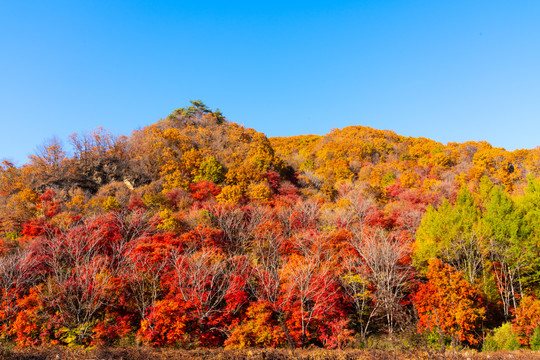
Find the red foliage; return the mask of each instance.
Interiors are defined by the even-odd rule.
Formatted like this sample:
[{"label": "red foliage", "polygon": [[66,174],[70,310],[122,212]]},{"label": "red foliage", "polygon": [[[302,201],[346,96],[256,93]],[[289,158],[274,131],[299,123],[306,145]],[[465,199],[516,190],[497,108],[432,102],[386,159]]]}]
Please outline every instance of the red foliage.
[{"label": "red foliage", "polygon": [[129,335],[132,331],[133,316],[129,314],[123,316],[116,314],[110,314],[106,312],[104,320],[98,322],[93,329],[93,345],[99,344],[100,345],[113,345],[116,341]]},{"label": "red foliage", "polygon": [[129,205],[128,203],[128,209],[134,211],[134,210],[145,209],[146,207],[142,199],[138,194],[135,194],[130,197]]},{"label": "red foliage", "polygon": [[39,219],[34,219],[29,222],[23,224],[21,234],[27,239],[31,239],[45,235],[46,231],[51,228],[51,225],[42,218],[37,218]]},{"label": "red foliage", "polygon": [[221,188],[212,182],[207,180],[202,180],[195,183],[190,184],[191,196],[196,200],[200,201],[204,201],[210,198],[213,198],[221,193]]},{"label": "red foliage", "polygon": [[280,180],[280,175],[274,171],[270,171],[263,175],[264,176],[268,182],[268,184],[271,190],[274,194],[277,193],[281,183]]},{"label": "red foliage", "polygon": [[17,304],[20,310],[17,314],[17,316],[11,327],[6,333],[15,336],[15,342],[20,346],[37,346],[47,344],[57,344],[58,342],[54,334],[58,329],[58,323],[48,317],[45,311],[43,303],[39,294],[41,292],[36,288],[31,288],[28,295],[18,300]]},{"label": "red foliage", "polygon": [[222,230],[215,229],[199,225],[194,229],[188,232],[181,235],[180,240],[183,248],[188,248],[199,249],[203,247],[207,247],[222,250],[226,247],[226,240]]},{"label": "red foliage", "polygon": [[393,214],[389,214],[377,207],[371,211],[370,211],[368,216],[366,220],[367,224],[372,227],[380,227],[386,229],[391,229],[395,226],[396,220]]},{"label": "red foliage", "polygon": [[41,202],[38,206],[38,208],[43,210],[45,216],[51,218],[58,214],[60,210],[60,202],[55,199],[56,193],[48,188],[40,197]]},{"label": "red foliage", "polygon": [[156,346],[164,346],[162,345],[176,346],[180,345],[186,347],[193,341],[193,337],[197,335],[190,325],[190,309],[188,304],[181,300],[175,299],[166,299],[158,302],[151,311],[147,319],[143,320],[139,334],[144,342]]},{"label": "red foliage", "polygon": [[135,243],[134,250],[127,255],[130,257],[135,257],[133,260],[137,262],[136,257],[140,257],[147,259],[149,264],[160,264],[168,259],[172,251],[182,251],[182,241],[176,234],[168,232],[169,233],[158,234],[151,236],[138,238]]}]

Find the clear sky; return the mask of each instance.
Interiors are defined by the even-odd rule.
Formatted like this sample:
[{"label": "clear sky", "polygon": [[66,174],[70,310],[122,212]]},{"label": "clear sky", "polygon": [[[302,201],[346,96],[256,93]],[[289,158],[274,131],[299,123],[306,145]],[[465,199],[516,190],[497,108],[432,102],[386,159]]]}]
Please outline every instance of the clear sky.
[{"label": "clear sky", "polygon": [[443,142],[483,140],[508,150],[540,146],[540,1],[457,0],[301,1],[109,1],[22,1],[0,0],[0,157],[14,160],[19,166],[45,140],[55,136],[67,142],[68,135],[102,126],[119,135],[150,124],[195,99],[201,99],[211,108],[219,108],[229,120],[254,128],[271,136],[306,134],[325,134],[335,127],[362,125],[391,130],[403,135],[428,137]]}]

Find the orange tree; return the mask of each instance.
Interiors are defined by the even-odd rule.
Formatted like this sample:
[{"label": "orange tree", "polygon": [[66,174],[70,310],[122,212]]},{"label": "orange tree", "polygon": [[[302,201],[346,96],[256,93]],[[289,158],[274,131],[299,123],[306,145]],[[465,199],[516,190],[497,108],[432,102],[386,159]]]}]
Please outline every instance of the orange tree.
[{"label": "orange tree", "polygon": [[539,300],[532,296],[524,296],[521,300],[520,305],[515,310],[515,317],[512,322],[514,331],[518,336],[520,344],[527,346],[530,345],[530,341],[536,328],[540,326],[540,300]]},{"label": "orange tree", "polygon": [[471,345],[478,344],[481,325],[486,311],[475,288],[465,280],[464,274],[449,265],[443,263],[439,260],[431,260],[428,267],[427,276],[428,281],[420,286],[414,297],[414,302],[419,318],[418,327],[419,331],[438,331],[441,335],[449,337],[454,341],[465,342]]}]

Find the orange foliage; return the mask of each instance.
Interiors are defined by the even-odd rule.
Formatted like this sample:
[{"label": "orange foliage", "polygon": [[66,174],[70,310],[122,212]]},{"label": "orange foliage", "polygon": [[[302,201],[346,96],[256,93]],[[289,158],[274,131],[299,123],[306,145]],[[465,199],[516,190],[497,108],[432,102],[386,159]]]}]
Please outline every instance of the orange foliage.
[{"label": "orange foliage", "polygon": [[528,346],[530,339],[534,332],[535,328],[540,327],[540,300],[532,296],[524,296],[521,300],[520,305],[515,310],[515,317],[513,321],[513,329],[518,336],[519,340],[522,345]]},{"label": "orange foliage", "polygon": [[[524,250],[536,255],[538,202],[526,176],[540,177],[540,149],[507,151],[484,142],[449,143],[445,145],[429,139],[400,136],[391,131],[358,126],[332,130],[329,134],[274,138],[226,120],[219,111],[212,111],[199,101],[174,111],[170,116],[127,137],[116,137],[100,128],[88,134],[71,136],[75,155],[69,158],[55,139],[41,147],[21,168],[5,161],[0,164],[0,248],[1,336],[24,346],[72,343],[79,345],[110,344],[137,334],[137,339],[155,346],[294,346],[314,344],[340,348],[348,344],[356,331],[364,335],[386,328],[380,297],[384,286],[375,284],[375,269],[367,269],[365,256],[352,249],[372,232],[400,239],[400,246],[408,250],[398,264],[410,263],[408,251],[426,212],[453,208],[460,186],[471,190],[473,199],[483,199],[471,206],[483,211],[493,185],[501,185],[516,202],[516,241],[532,239]],[[482,321],[495,326],[499,318],[487,318],[482,298],[494,309],[500,300],[492,264],[482,223],[467,237],[448,240],[456,247],[434,255],[459,268],[465,260],[470,271],[485,278],[471,286],[459,270],[432,258],[426,274],[427,282],[414,287],[423,278],[407,271],[401,296],[384,304],[387,309],[413,310],[406,296],[410,294],[419,315],[419,331],[436,331],[470,345],[478,345]],[[517,306],[512,324],[525,346],[540,321],[540,302],[531,297],[512,296]],[[539,262],[528,261],[510,285],[522,284],[525,292],[537,293]],[[66,323],[66,317],[91,308],[84,323]],[[65,310],[68,299],[79,299],[84,306]],[[467,215],[456,212],[454,223],[468,223]],[[363,302],[355,311],[347,306],[346,301]],[[20,256],[21,263],[8,262],[14,256]],[[523,192],[529,195],[521,204],[519,198]],[[83,337],[75,333],[85,326]]]},{"label": "orange foliage", "polygon": [[180,345],[186,347],[190,343],[193,333],[189,326],[189,307],[184,301],[173,299],[166,299],[157,302],[154,308],[152,309],[148,318],[142,321],[139,333],[144,342],[156,346],[164,346],[162,345],[176,346]]},{"label": "orange foliage", "polygon": [[485,309],[481,303],[478,292],[465,279],[464,274],[438,260],[432,260],[429,265],[427,274],[428,282],[420,286],[414,297],[414,303],[419,315],[418,329],[422,331],[438,331],[448,336],[472,345],[477,344],[481,335],[480,331],[482,322],[485,318]]},{"label": "orange foliage", "polygon": [[245,318],[238,324],[233,327],[230,337],[225,342],[225,347],[230,348],[268,347],[277,347],[285,342],[285,335],[282,329],[278,324],[269,304],[262,301],[258,301],[250,304],[246,312]]}]

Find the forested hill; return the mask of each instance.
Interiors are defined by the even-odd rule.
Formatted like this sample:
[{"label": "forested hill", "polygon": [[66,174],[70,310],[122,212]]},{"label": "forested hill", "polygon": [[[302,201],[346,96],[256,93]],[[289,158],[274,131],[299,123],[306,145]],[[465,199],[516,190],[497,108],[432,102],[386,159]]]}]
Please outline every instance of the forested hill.
[{"label": "forested hill", "polygon": [[353,126],[342,129],[336,129],[324,136],[311,135],[277,138],[270,139],[276,153],[298,172],[300,176],[313,183],[337,184],[344,181],[368,184],[376,196],[380,196],[389,185],[396,182],[404,188],[431,189],[446,196],[452,192],[451,188],[465,185],[472,190],[478,187],[481,179],[486,176],[495,184],[504,186],[507,192],[511,193],[524,187],[528,176],[537,177],[540,173],[540,149],[508,151],[501,148],[495,148],[486,142],[449,143],[445,145],[429,139],[400,136],[391,131],[359,126]]},{"label": "forested hill", "polygon": [[391,131],[359,126],[336,129],[324,136],[308,135],[268,139],[264,134],[232,122],[196,100],[189,107],[176,110],[169,117],[126,136],[116,137],[102,129],[71,137],[72,156],[56,140],[48,141],[20,168],[4,160],[0,169],[0,336],[19,345],[139,343],[188,347],[205,346],[250,347],[319,345],[330,348],[366,343],[369,337],[402,334],[430,334],[432,340],[495,349],[500,346],[492,332],[505,334],[517,346],[540,346],[540,334],[540,258],[540,149],[508,151],[480,142],[442,144],[429,139],[400,136]]}]

